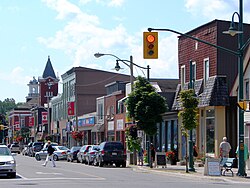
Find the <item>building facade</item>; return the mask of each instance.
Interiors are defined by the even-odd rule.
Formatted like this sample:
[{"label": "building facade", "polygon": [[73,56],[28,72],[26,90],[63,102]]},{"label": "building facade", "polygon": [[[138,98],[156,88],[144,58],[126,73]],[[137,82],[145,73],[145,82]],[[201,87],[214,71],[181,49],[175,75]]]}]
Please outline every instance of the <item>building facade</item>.
[{"label": "building facade", "polygon": [[[180,82],[177,88],[176,95],[172,110],[181,110],[178,100],[179,91],[189,89],[190,78],[192,79],[196,96],[199,98],[199,124],[196,130],[193,131],[193,135],[194,141],[198,147],[200,156],[205,156],[219,157],[219,145],[222,140],[223,136],[227,136],[232,146],[232,150],[229,156],[234,156],[237,143],[237,119],[236,98],[229,95],[238,72],[237,61],[237,56],[226,52],[222,50],[184,36],[180,36],[178,41],[179,77]],[[188,35],[202,40],[217,46],[221,46],[230,50],[237,51],[238,44],[237,39],[222,33],[224,31],[228,30],[231,22],[218,20],[214,20],[210,22],[192,30],[186,33]],[[250,35],[250,25],[244,24],[245,34],[244,40],[248,39]],[[185,152],[180,148],[179,152],[179,156],[182,160],[184,158]],[[184,145],[180,130],[179,133],[179,142],[180,146]]]}]

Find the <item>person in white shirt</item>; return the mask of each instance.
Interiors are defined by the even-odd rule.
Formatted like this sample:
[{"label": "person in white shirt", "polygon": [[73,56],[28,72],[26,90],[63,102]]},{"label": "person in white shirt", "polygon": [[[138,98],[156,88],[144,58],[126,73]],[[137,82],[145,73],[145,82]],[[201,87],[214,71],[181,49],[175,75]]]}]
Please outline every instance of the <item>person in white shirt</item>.
[{"label": "person in white shirt", "polygon": [[229,158],[229,153],[231,149],[231,146],[229,142],[227,142],[227,137],[223,137],[223,141],[221,142],[219,147],[220,149],[220,157],[223,158]]}]

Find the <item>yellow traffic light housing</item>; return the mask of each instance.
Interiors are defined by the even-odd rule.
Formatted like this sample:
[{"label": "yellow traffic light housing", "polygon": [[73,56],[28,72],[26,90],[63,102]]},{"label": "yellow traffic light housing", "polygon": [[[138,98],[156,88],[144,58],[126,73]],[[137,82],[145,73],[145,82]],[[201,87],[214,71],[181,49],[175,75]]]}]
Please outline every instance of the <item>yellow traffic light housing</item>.
[{"label": "yellow traffic light housing", "polygon": [[143,58],[146,59],[158,59],[158,32],[143,32]]},{"label": "yellow traffic light housing", "polygon": [[245,101],[241,101],[237,103],[239,108],[240,108],[245,111],[247,108],[247,102]]}]

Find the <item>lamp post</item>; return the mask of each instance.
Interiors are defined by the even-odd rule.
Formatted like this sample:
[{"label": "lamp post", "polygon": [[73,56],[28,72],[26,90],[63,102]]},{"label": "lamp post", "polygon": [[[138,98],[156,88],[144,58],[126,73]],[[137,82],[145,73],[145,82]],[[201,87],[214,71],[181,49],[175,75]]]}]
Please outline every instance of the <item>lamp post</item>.
[{"label": "lamp post", "polygon": [[[243,91],[243,52],[245,48],[248,44],[250,40],[248,38],[248,40],[243,46],[243,0],[239,0],[239,14],[238,12],[234,12],[232,16],[232,20],[228,31],[225,31],[222,33],[229,34],[234,37],[237,33],[238,35],[238,76],[239,80],[238,97],[238,101],[240,101],[244,100]],[[238,108],[238,128],[239,126],[238,135],[238,151],[239,163],[238,161],[239,166],[237,175],[240,176],[245,176],[246,174],[245,170],[244,153],[244,112],[245,111],[240,108]],[[237,15],[239,20],[238,27],[238,31],[235,27],[234,18],[235,15]]]},{"label": "lamp post", "polygon": [[[143,67],[138,65],[133,62],[133,58],[134,57],[130,56],[130,60],[123,60],[116,56],[117,55],[110,54],[96,53],[93,55],[97,58],[98,58],[105,55],[112,56],[116,58],[117,59],[116,62],[115,70],[118,71],[121,69],[120,64],[119,66],[119,61],[120,61],[126,65],[126,66],[130,67],[130,79],[131,89],[131,93],[133,90],[133,65],[134,65],[142,69],[147,69],[147,79],[149,82],[149,74],[150,68],[148,64],[147,67]],[[148,152],[146,153],[150,154],[149,145],[148,146]],[[134,120],[132,117],[132,119],[134,125]],[[127,62],[131,64],[129,64],[125,63]],[[148,158],[149,160],[149,157]]]},{"label": "lamp post", "polygon": [[[238,101],[242,101],[243,99],[243,52],[250,42],[250,37],[243,45],[243,5],[242,0],[239,0],[239,13],[235,12],[232,17],[232,21],[230,25],[229,31],[222,33],[227,33],[232,35],[239,34],[238,39],[238,50],[236,51],[231,50],[208,42],[191,36],[186,34],[181,33],[177,31],[169,29],[162,29],[148,28],[148,32],[155,31],[166,31],[178,34],[197,41],[208,45],[232,54],[237,56],[238,58],[238,72],[239,82],[238,97]],[[239,161],[238,176],[245,176],[245,172],[244,155],[244,111],[240,109],[238,109],[238,131],[239,157]],[[234,25],[234,15],[238,15],[239,19],[239,21],[238,30],[235,29]],[[191,147],[191,145],[188,146]]]},{"label": "lamp post", "polygon": [[[189,171],[195,171],[193,157],[193,133],[192,128],[189,133],[190,134],[189,137]],[[190,80],[189,89],[193,89],[194,88],[193,85],[193,75],[192,60],[189,61],[190,71]]]}]

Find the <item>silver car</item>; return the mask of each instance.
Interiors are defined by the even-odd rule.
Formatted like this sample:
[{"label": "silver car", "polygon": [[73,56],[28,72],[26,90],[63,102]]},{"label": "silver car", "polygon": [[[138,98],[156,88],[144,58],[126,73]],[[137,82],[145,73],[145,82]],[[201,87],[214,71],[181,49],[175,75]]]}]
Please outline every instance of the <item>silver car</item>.
[{"label": "silver car", "polygon": [[0,174],[7,174],[9,177],[14,178],[16,177],[16,162],[14,157],[12,157],[16,155],[17,154],[12,154],[8,147],[5,145],[0,145]]},{"label": "silver car", "polygon": [[[67,153],[69,150],[67,147],[63,146],[52,146],[55,150],[53,154],[53,158],[55,161],[60,160],[66,160],[67,158]],[[40,151],[35,153],[35,159],[39,161],[41,160],[45,160],[47,156],[47,148],[45,148]]]}]

